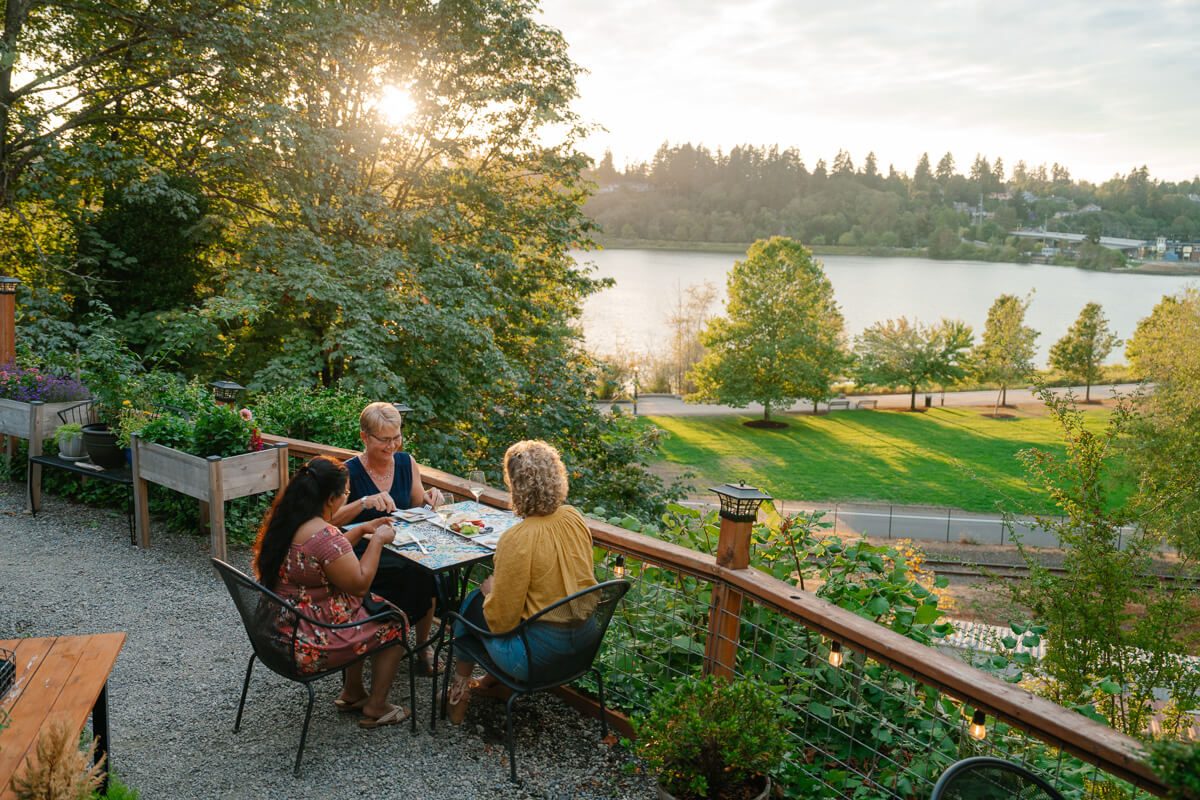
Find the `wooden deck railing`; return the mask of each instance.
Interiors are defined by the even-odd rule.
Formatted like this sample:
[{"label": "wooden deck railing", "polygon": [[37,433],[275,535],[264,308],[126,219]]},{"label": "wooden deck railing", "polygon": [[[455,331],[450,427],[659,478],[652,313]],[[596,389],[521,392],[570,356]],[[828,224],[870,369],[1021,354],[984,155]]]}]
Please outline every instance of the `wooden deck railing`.
[{"label": "wooden deck railing", "polygon": [[[697,577],[738,593],[750,600],[775,609],[816,632],[843,642],[846,646],[1028,733],[1033,737],[1072,754],[1152,794],[1166,796],[1168,789],[1145,763],[1141,742],[966,664],[934,648],[925,646],[755,569],[733,569],[719,565],[715,557],[595,520],[588,520],[594,543],[611,551]],[[264,435],[264,441],[286,443],[292,455],[326,455],[342,459],[356,455],[355,451]],[[422,481],[464,497],[471,496],[466,480],[438,470],[421,467]],[[509,495],[490,488],[481,499],[494,507],[511,508]],[[721,622],[714,613],[713,626]]]}]

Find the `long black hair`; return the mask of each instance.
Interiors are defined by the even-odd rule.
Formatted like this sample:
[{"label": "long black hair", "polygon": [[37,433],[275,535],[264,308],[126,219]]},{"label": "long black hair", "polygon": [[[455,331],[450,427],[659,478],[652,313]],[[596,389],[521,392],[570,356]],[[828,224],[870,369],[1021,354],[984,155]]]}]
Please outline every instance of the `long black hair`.
[{"label": "long black hair", "polygon": [[348,471],[340,461],[318,455],[300,468],[276,499],[260,527],[253,549],[255,571],[259,581],[269,589],[274,589],[279,580],[279,574],[296,531],[302,524],[315,517],[320,516],[326,503],[332,498],[344,492],[348,482]]}]

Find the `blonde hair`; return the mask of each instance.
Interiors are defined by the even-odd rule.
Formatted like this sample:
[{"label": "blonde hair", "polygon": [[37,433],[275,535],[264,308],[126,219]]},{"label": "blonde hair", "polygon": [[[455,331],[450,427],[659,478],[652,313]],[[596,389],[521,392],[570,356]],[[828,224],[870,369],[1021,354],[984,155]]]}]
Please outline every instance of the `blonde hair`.
[{"label": "blonde hair", "polygon": [[546,516],[553,513],[566,499],[569,487],[566,471],[558,452],[553,446],[539,440],[527,440],[514,443],[504,454],[503,475],[506,486],[511,494],[514,511],[519,517]]},{"label": "blonde hair", "polygon": [[383,427],[391,425],[401,428],[403,419],[399,412],[391,404],[382,402],[375,402],[366,406],[360,414],[360,430],[366,433],[373,434]]}]

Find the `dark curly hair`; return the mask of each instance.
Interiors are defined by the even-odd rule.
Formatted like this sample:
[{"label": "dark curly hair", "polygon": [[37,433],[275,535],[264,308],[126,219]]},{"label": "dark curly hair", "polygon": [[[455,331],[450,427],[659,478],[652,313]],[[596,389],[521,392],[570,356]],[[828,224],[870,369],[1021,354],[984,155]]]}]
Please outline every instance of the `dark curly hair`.
[{"label": "dark curly hair", "polygon": [[303,523],[321,514],[326,503],[332,498],[344,492],[348,483],[348,471],[340,461],[318,455],[299,469],[282,492],[278,494],[260,528],[252,550],[255,573],[259,581],[272,591],[279,582],[280,572],[295,533]]}]

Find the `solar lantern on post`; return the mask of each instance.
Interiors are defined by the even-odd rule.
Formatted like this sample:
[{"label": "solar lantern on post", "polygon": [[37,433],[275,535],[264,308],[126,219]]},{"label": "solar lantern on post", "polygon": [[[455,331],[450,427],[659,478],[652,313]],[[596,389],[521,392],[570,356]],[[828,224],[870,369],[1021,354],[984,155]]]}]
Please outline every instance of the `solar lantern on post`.
[{"label": "solar lantern on post", "polygon": [[[720,499],[720,526],[716,557],[717,567],[727,569],[746,569],[749,565],[749,555],[752,527],[762,502],[772,500],[771,496],[754,487],[743,484],[727,484],[712,489]],[[714,584],[705,657],[705,674],[713,674],[729,679],[733,677],[739,636],[740,618],[743,596],[727,582],[718,579]]]},{"label": "solar lantern on post", "polygon": [[413,409],[405,404],[397,402],[391,404],[395,410],[400,414],[400,427],[403,431],[403,426],[406,415],[412,411]]},{"label": "solar lantern on post", "polygon": [[246,388],[232,381],[223,380],[211,382],[209,385],[213,390],[216,403],[231,405],[235,403],[239,394]]},{"label": "solar lantern on post", "polygon": [[0,276],[0,363],[11,363],[15,361],[15,296],[21,281],[15,277]]}]

